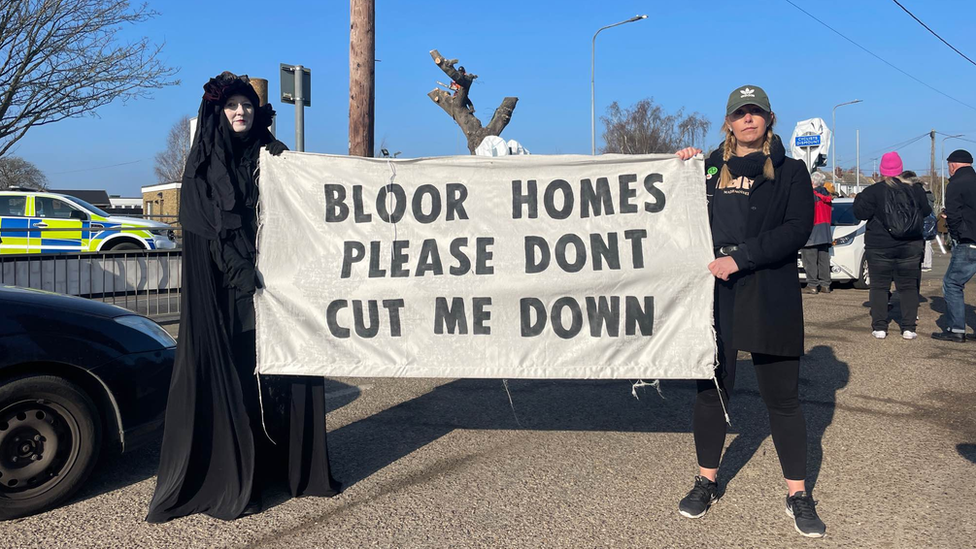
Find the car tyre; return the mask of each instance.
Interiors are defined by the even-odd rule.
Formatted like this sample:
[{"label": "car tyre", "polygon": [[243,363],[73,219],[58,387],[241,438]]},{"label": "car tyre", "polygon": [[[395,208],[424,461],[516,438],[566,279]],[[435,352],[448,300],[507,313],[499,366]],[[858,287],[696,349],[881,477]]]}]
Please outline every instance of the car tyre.
[{"label": "car tyre", "polygon": [[870,283],[870,278],[867,259],[866,260],[866,256],[862,258],[860,271],[858,279],[853,284],[855,288],[860,289],[869,289]]},{"label": "car tyre", "polygon": [[123,243],[116,244],[112,246],[107,249],[109,251],[123,251],[144,250],[145,248],[138,244],[131,242],[121,242]]},{"label": "car tyre", "polygon": [[76,385],[62,378],[45,375],[28,375],[4,381],[0,389],[0,520],[22,517],[53,506],[71,496],[82,484],[91,473],[97,460],[101,444],[101,433],[99,413],[91,398]]}]

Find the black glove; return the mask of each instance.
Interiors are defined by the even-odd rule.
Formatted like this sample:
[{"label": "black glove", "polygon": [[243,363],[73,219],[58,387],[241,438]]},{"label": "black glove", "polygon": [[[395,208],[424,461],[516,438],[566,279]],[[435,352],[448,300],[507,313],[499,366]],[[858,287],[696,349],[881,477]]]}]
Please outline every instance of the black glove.
[{"label": "black glove", "polygon": [[283,151],[289,150],[285,144],[277,140],[275,140],[265,146],[266,150],[273,156],[279,156]]}]

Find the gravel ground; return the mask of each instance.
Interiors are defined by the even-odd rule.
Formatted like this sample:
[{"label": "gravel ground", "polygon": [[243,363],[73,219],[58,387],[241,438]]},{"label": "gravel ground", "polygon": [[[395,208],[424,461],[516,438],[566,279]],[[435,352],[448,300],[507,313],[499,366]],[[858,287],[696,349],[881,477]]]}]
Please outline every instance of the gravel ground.
[{"label": "gravel ground", "polygon": [[[800,538],[784,511],[785,487],[769,434],[767,419],[746,354],[731,406],[732,424],[719,480],[726,494],[702,520],[679,517],[675,505],[690,487],[696,470],[690,429],[694,382],[663,381],[661,398],[652,388],[639,389],[636,400],[627,381],[509,381],[514,412],[500,380],[337,379],[330,382],[330,444],[334,474],[348,487],[338,497],[289,499],[281,485],[266,499],[266,512],[229,523],[199,515],[156,526],[143,521],[154,486],[159,447],[149,446],[104,461],[81,492],[65,506],[33,517],[0,524],[0,546],[13,548],[168,547],[786,547],[976,547],[976,496],[971,483],[976,465],[976,342],[960,345],[929,340],[944,305],[937,270],[923,279],[918,341],[870,338],[866,291],[839,289],[827,295],[804,295],[808,351],[801,364],[801,395],[808,424],[810,481],[829,535],[823,541]],[[968,306],[969,325],[976,328],[976,308]],[[976,291],[971,283],[966,303],[976,303]]]}]

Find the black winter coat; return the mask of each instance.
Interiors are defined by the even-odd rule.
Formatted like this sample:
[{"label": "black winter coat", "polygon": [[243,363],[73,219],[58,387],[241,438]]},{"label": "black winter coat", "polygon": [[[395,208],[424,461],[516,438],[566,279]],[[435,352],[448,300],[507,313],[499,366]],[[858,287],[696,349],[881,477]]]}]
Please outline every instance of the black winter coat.
[{"label": "black winter coat", "polygon": [[[853,205],[853,213],[858,219],[867,220],[865,232],[865,249],[887,249],[905,246],[923,240],[921,236],[914,239],[897,239],[891,236],[885,227],[882,219],[884,215],[887,183],[883,179],[869,186],[863,191],[856,195]],[[913,194],[915,203],[919,208],[919,214],[921,218],[928,216],[932,211],[923,188],[919,185],[900,182],[899,184],[907,186]]]},{"label": "black winter coat", "polygon": [[[813,228],[814,202],[810,176],[803,161],[781,157],[779,166],[774,155],[775,179],[769,180],[761,174],[755,179],[749,198],[749,208],[745,242],[739,243],[740,251],[732,254],[741,271],[735,274],[735,297],[732,344],[738,350],[790,357],[802,355],[804,350],[803,314],[797,266],[797,252],[806,243]],[[706,180],[709,214],[711,222],[713,198],[723,163],[720,146],[705,162],[706,172],[715,166],[718,171]]]},{"label": "black winter coat", "polygon": [[950,179],[946,190],[945,207],[947,216],[946,221],[952,238],[959,242],[976,243],[976,171],[970,166],[965,166],[957,169]]}]

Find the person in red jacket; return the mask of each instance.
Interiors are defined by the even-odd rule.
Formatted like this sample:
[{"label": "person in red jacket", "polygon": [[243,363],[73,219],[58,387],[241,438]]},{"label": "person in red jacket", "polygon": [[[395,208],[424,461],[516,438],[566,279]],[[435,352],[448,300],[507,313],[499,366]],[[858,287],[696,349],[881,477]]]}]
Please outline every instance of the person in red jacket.
[{"label": "person in red jacket", "polygon": [[814,200],[814,225],[809,239],[800,252],[804,270],[806,274],[807,293],[814,294],[822,292],[829,293],[831,281],[830,268],[830,248],[832,240],[831,224],[832,212],[832,196],[824,186],[825,175],[817,171],[811,177]]}]

